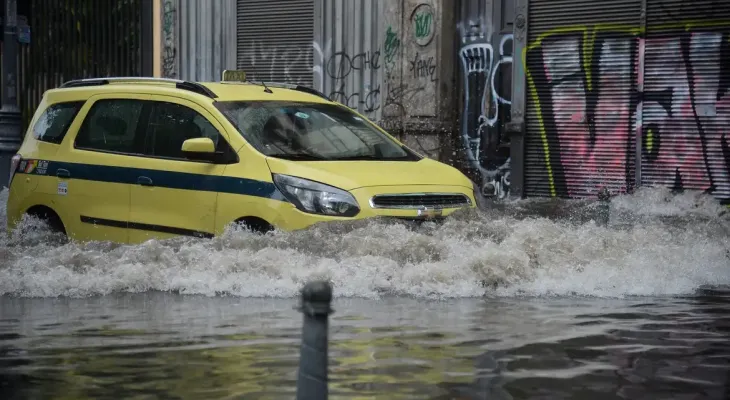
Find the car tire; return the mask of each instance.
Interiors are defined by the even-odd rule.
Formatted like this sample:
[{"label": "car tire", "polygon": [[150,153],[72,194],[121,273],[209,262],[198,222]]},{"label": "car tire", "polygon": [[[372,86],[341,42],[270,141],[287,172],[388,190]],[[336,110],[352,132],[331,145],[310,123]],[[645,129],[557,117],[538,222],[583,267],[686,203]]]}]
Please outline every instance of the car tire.
[{"label": "car tire", "polygon": [[26,213],[28,215],[39,219],[45,222],[49,229],[52,233],[67,236],[67,232],[61,219],[53,210],[47,207],[43,206],[37,206],[29,209]]},{"label": "car tire", "polygon": [[259,218],[253,217],[245,217],[237,220],[235,222],[236,225],[241,228],[259,234],[265,234],[270,232],[274,230],[274,228],[271,224],[264,220]]}]

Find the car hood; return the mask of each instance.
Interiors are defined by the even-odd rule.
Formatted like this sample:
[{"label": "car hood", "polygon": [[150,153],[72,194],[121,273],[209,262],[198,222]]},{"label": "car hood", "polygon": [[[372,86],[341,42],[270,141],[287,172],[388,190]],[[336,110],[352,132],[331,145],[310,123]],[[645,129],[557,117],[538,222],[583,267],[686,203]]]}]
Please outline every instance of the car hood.
[{"label": "car hood", "polygon": [[472,182],[458,170],[448,165],[426,158],[419,161],[359,161],[293,161],[267,157],[267,162],[272,173],[290,175],[316,181],[346,190],[352,190],[363,187],[409,185],[451,185],[472,188]]}]

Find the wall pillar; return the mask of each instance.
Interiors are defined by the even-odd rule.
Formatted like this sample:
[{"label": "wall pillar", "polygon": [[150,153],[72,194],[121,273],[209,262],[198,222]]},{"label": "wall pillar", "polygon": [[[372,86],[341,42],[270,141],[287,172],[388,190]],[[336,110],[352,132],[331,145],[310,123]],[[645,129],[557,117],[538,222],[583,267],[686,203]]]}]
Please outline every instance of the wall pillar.
[{"label": "wall pillar", "polygon": [[525,148],[524,144],[526,130],[525,115],[526,78],[523,57],[524,52],[527,46],[528,14],[528,6],[529,0],[514,0],[514,11],[515,19],[513,27],[513,48],[512,81],[511,118],[505,129],[510,138],[511,171],[510,192],[510,197],[517,198],[523,197],[524,189],[524,154]]}]

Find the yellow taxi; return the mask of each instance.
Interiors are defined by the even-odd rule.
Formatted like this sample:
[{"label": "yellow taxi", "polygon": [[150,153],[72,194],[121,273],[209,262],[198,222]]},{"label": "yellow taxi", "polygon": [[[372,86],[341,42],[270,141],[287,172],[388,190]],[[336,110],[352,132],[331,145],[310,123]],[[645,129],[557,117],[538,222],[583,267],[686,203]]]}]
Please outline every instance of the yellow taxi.
[{"label": "yellow taxi", "polygon": [[417,154],[362,115],[308,87],[241,80],[242,73],[226,71],[222,81],[209,83],[157,78],[99,78],[70,81],[59,88],[47,91],[34,115],[21,148],[12,160],[7,209],[9,231],[14,229],[25,214],[45,219],[50,227],[77,241],[106,241],[134,243],[177,236],[212,237],[222,233],[235,222],[258,232],[302,229],[320,222],[350,220],[381,216],[412,219],[444,217],[459,209],[476,207],[474,184],[455,168]]}]

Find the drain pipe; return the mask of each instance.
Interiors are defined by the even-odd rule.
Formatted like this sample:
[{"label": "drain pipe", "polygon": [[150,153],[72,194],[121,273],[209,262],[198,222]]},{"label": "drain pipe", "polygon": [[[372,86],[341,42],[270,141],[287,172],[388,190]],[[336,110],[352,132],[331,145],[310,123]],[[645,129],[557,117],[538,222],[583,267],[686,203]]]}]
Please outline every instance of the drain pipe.
[{"label": "drain pipe", "polygon": [[610,200],[611,198],[609,190],[605,187],[602,187],[598,192],[597,198],[599,202],[597,208],[598,211],[597,222],[599,226],[608,226],[610,217]]},{"label": "drain pipe", "polygon": [[296,400],[326,400],[328,396],[328,318],[331,313],[332,287],[328,281],[314,281],[305,285],[301,292],[301,302],[298,309],[304,315],[297,385]]}]

